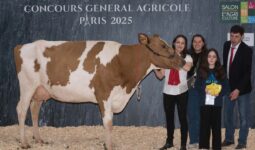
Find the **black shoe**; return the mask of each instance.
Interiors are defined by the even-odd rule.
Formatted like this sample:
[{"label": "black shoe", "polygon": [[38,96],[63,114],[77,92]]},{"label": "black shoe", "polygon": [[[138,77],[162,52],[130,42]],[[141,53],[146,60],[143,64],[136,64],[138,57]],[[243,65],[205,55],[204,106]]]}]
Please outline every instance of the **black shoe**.
[{"label": "black shoe", "polygon": [[235,143],[231,141],[228,141],[224,140],[221,145],[223,147],[229,146]]},{"label": "black shoe", "polygon": [[244,144],[238,144],[235,149],[246,149],[246,145]]},{"label": "black shoe", "polygon": [[186,146],[182,145],[184,146],[181,146],[180,150],[187,150]]},{"label": "black shoe", "polygon": [[159,149],[160,150],[165,150],[169,148],[173,147],[173,143],[166,142],[164,146]]}]

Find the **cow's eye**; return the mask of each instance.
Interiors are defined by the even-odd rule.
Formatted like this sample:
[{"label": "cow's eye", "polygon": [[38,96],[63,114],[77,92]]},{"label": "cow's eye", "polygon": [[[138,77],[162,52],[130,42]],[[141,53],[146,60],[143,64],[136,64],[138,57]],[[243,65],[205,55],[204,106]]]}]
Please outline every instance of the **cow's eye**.
[{"label": "cow's eye", "polygon": [[162,48],[166,48],[166,45],[162,45]]}]

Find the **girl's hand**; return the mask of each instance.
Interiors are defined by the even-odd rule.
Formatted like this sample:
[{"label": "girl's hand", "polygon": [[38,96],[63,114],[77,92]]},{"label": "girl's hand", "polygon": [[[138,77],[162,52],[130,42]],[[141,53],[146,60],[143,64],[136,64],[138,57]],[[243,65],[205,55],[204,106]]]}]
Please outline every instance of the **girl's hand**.
[{"label": "girl's hand", "polygon": [[212,96],[216,96],[215,97],[219,96],[219,94],[215,94],[211,93],[208,89],[205,89],[206,94],[208,94]]}]

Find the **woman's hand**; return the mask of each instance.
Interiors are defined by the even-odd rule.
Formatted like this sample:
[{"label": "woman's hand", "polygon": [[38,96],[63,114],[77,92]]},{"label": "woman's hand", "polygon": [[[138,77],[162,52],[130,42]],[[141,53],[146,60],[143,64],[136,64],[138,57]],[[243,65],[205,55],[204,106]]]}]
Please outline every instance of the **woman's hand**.
[{"label": "woman's hand", "polygon": [[160,80],[164,78],[165,74],[165,69],[154,69],[154,71],[156,75],[157,78],[160,79]]},{"label": "woman's hand", "polygon": [[193,65],[193,63],[191,62],[186,62],[186,63],[183,67],[184,70],[186,71],[190,71],[190,70]]}]

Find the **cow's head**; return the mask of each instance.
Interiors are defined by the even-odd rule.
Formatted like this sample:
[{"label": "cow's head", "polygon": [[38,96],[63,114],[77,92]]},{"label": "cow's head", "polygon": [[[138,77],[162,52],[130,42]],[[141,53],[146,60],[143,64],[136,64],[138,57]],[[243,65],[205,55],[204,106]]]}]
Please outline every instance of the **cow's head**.
[{"label": "cow's head", "polygon": [[169,69],[170,68],[175,68],[177,69],[183,66],[185,63],[184,59],[175,53],[174,49],[167,44],[167,42],[166,42],[159,37],[159,35],[153,35],[152,37],[148,37],[145,33],[142,33],[138,34],[139,43],[145,46],[149,52],[150,59],[153,64],[157,67]]}]

